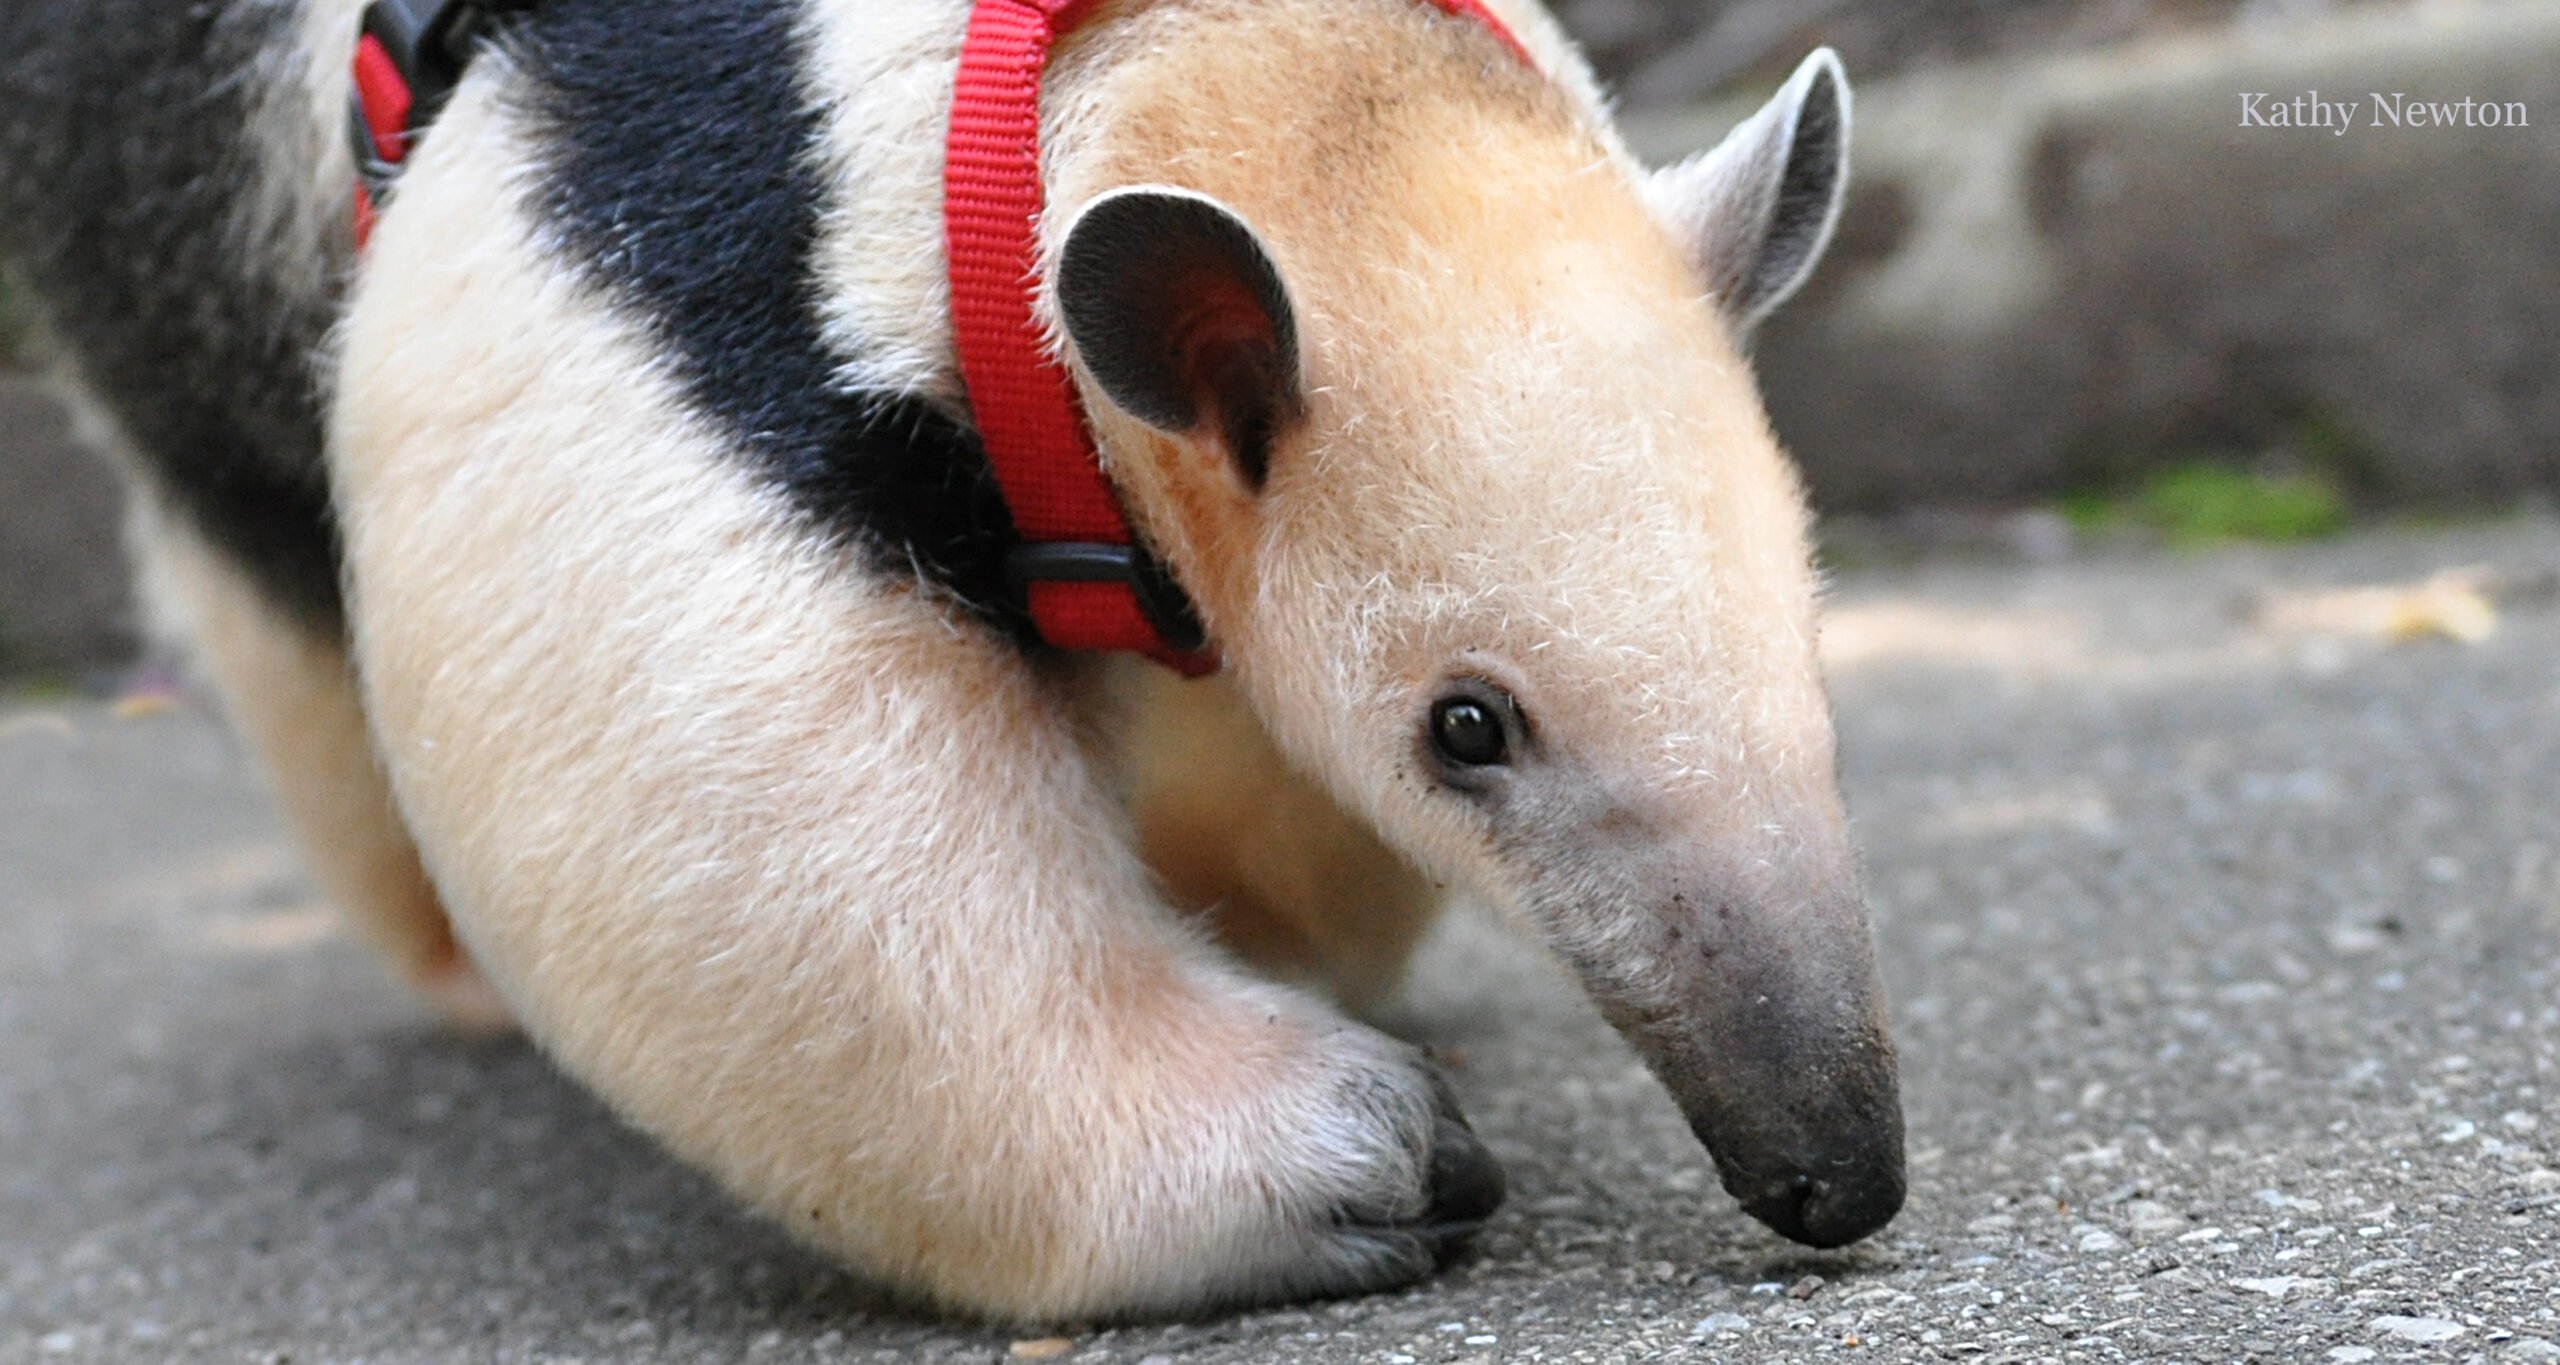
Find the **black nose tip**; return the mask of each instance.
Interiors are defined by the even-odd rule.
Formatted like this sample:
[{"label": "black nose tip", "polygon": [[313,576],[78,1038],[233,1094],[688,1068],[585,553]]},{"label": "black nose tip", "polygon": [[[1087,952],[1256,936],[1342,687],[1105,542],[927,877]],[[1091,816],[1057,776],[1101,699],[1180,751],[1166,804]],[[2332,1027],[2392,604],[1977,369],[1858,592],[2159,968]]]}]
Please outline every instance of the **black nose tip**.
[{"label": "black nose tip", "polygon": [[1904,1201],[1907,1186],[1899,1161],[1861,1169],[1854,1168],[1816,1176],[1799,1173],[1767,1180],[1750,1192],[1736,1191],[1747,1212],[1786,1238],[1808,1246],[1827,1249],[1853,1242],[1883,1227],[1895,1217]]}]

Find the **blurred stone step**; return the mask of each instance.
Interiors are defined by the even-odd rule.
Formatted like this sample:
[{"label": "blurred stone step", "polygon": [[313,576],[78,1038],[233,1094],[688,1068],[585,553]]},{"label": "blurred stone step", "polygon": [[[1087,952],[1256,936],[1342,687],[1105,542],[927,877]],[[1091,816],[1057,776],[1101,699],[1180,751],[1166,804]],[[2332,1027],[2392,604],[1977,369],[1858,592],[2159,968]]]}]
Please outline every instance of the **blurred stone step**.
[{"label": "blurred stone step", "polygon": [[[2041,497],[2199,449],[2254,451],[2293,444],[2374,499],[2481,504],[2560,486],[2560,192],[2560,5],[2452,3],[2256,24],[2050,58],[1944,68],[1858,85],[1852,199],[1827,263],[1765,330],[1755,351],[1775,419],[1827,510]],[[2376,96],[2523,105],[2528,126],[2375,126]],[[1706,146],[1741,109],[1630,115],[1629,140],[1656,162]],[[2243,97],[2260,92],[2256,111],[2312,94],[2354,108],[2351,128],[2242,126]]]},{"label": "blurred stone step", "polygon": [[71,414],[45,381],[29,373],[0,371],[0,674],[59,675],[115,666],[129,660],[138,641],[120,530],[122,498],[118,480],[106,462],[77,439]]}]

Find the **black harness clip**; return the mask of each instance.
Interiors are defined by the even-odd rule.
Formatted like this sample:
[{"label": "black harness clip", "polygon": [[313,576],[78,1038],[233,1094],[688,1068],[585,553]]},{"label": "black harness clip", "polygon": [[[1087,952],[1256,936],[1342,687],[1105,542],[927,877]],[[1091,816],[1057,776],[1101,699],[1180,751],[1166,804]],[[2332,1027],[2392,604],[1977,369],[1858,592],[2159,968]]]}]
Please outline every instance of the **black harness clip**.
[{"label": "black harness clip", "polygon": [[1137,546],[1087,542],[1034,542],[1016,546],[1005,558],[1006,577],[1018,600],[1027,601],[1028,586],[1037,581],[1114,583],[1128,586],[1140,611],[1168,649],[1186,654],[1205,649],[1208,636],[1185,592],[1156,557]]},{"label": "black harness clip", "polygon": [[373,0],[363,11],[358,61],[361,69],[363,41],[376,43],[407,92],[408,108],[396,128],[384,130],[398,139],[397,154],[387,155],[377,141],[375,121],[369,117],[362,75],[350,95],[349,130],[359,180],[376,206],[386,203],[399,168],[416,136],[439,114],[457,86],[468,61],[499,15],[529,7],[533,0]]}]

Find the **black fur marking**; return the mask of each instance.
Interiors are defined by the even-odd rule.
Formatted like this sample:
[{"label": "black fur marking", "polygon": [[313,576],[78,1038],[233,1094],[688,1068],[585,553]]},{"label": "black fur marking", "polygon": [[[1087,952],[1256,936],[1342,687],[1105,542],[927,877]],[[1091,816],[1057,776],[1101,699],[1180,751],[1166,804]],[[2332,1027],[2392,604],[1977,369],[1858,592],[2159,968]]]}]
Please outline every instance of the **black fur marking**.
[{"label": "black fur marking", "polygon": [[327,329],[338,260],[307,261],[309,289],[287,293],[237,259],[233,212],[257,150],[244,142],[253,100],[292,41],[295,6],[280,0],[241,0],[224,6],[152,0],[86,0],[74,7],[20,1],[0,5],[0,233],[10,262],[171,503],[278,604],[318,631],[342,629],[336,536],[327,501],[314,361]]},{"label": "black fur marking", "polygon": [[975,432],[930,402],[847,390],[822,335],[812,260],[824,187],[810,162],[820,130],[817,112],[800,95],[803,54],[787,0],[546,0],[525,18],[515,40],[546,141],[539,209],[571,260],[652,326],[687,394],[806,515],[869,546],[881,569],[919,572],[987,611],[1006,600],[1001,560],[1016,537]]}]

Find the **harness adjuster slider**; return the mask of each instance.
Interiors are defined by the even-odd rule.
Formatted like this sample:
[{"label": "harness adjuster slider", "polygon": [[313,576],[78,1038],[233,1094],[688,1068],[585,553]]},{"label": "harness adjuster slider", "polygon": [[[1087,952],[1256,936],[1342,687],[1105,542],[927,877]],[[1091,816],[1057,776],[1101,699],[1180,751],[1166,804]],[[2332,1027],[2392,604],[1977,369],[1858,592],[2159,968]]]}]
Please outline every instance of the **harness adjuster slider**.
[{"label": "harness adjuster slider", "polygon": [[1098,582],[1125,586],[1165,647],[1185,654],[1204,650],[1208,637],[1187,594],[1158,560],[1136,545],[1091,542],[1036,542],[1019,545],[1007,553],[1004,564],[1007,580],[1018,601],[1027,599],[1030,585],[1036,582]]}]

